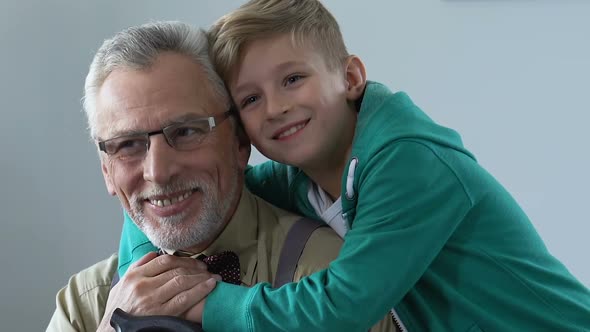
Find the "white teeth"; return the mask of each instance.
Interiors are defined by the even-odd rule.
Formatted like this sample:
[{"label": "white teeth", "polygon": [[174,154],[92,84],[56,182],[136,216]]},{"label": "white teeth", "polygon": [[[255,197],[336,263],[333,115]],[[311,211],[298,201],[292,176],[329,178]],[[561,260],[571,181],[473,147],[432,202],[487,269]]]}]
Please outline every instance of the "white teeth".
[{"label": "white teeth", "polygon": [[169,206],[169,205],[177,203],[182,201],[189,197],[192,193],[193,192],[189,191],[182,195],[174,198],[161,200],[157,200],[151,199],[149,200],[151,204],[161,207]]},{"label": "white teeth", "polygon": [[281,133],[278,137],[279,138],[281,138],[289,136],[295,133],[304,127],[307,124],[303,123],[296,126],[292,127],[285,131]]}]

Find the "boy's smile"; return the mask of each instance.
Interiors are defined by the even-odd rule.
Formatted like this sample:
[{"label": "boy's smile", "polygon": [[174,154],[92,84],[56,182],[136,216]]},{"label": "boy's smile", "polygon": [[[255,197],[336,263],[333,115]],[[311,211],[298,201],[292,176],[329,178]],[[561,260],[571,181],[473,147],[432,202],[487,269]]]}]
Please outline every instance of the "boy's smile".
[{"label": "boy's smile", "polygon": [[288,125],[276,131],[272,138],[276,140],[286,140],[294,137],[302,131],[302,129],[306,127],[310,120],[308,119],[306,120],[300,121],[293,124]]}]

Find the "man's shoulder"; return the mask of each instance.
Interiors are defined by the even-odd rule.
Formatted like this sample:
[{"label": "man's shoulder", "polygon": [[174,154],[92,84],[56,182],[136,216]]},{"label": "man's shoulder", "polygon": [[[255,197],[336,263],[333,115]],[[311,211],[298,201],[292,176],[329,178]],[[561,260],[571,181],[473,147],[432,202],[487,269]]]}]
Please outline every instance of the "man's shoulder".
[{"label": "man's shoulder", "polygon": [[[267,250],[264,251],[269,254],[270,270],[275,271],[277,267],[281,254],[285,249],[289,250],[289,248],[285,248],[287,237],[294,224],[300,221],[303,217],[274,206],[260,198],[256,196],[252,195],[256,209],[256,217],[258,221],[258,231],[259,241],[263,241],[266,245]],[[291,244],[303,244],[303,249],[295,262],[297,267],[295,271],[294,280],[298,280],[302,277],[323,269],[327,268],[330,262],[337,257],[339,251],[342,244],[342,239],[329,227],[319,227],[313,231],[309,237],[299,237],[295,242],[290,241]],[[272,276],[268,281],[273,280]]]},{"label": "man's shoulder", "polygon": [[257,213],[259,221],[259,225],[263,225],[270,228],[284,236],[285,236],[295,221],[301,218],[300,216],[275,206],[258,196],[252,195],[257,207]]},{"label": "man's shoulder", "polygon": [[[258,213],[260,221],[266,224],[284,237],[285,237],[295,223],[305,217],[295,214],[275,206],[269,203],[257,196],[253,195],[254,196],[258,206]],[[320,227],[313,232],[308,241],[308,244],[318,241],[327,241],[331,245],[336,243],[339,247],[342,241],[340,237],[329,227]],[[322,223],[324,222],[320,221],[318,222]]]},{"label": "man's shoulder", "polygon": [[118,256],[115,254],[108,258],[97,263],[73,275],[69,280],[67,285],[59,291],[56,297],[56,309],[47,328],[47,331],[95,331],[103,316],[111,284],[112,278],[117,269]]},{"label": "man's shoulder", "polygon": [[110,287],[114,274],[117,270],[118,258],[118,254],[113,254],[108,258],[96,263],[89,267],[73,275],[67,285],[75,288],[77,293],[81,296],[90,291],[100,287]]},{"label": "man's shoulder", "polygon": [[[337,257],[343,242],[334,230],[327,226],[316,228],[308,238],[299,237],[298,241],[304,241],[303,249],[297,261],[297,266],[294,277],[295,282],[303,277],[327,268],[330,262]],[[289,212],[273,206],[269,204],[269,208],[276,219],[273,233],[276,241],[280,248],[277,253],[290,248],[283,248],[287,244],[286,240],[289,232],[295,223],[299,222],[303,217]]]},{"label": "man's shoulder", "polygon": [[294,279],[296,281],[315,272],[326,269],[330,263],[338,256],[343,240],[329,227],[320,227],[313,232],[307,241],[299,259],[297,268]]}]

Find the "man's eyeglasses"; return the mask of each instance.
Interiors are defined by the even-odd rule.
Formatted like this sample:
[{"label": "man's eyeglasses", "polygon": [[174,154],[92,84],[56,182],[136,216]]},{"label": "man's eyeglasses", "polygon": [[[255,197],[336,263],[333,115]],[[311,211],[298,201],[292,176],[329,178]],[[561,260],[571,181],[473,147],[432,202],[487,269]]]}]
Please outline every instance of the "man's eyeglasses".
[{"label": "man's eyeglasses", "polygon": [[163,134],[168,144],[176,150],[185,151],[197,148],[203,140],[215,127],[219,125],[232,114],[231,109],[221,114],[204,118],[200,118],[180,123],[171,124],[165,127],[160,130],[144,133],[122,136],[98,142],[99,150],[104,152],[111,157],[122,160],[129,161],[139,160],[144,158],[150,146],[150,136]]}]

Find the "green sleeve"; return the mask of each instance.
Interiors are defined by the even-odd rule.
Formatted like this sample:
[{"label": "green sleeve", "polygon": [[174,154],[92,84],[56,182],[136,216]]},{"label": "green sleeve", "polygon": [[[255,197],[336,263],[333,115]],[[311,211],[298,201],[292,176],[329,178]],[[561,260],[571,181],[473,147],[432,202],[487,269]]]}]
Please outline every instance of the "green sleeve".
[{"label": "green sleeve", "polygon": [[131,264],[148,253],[158,251],[158,248],[153,245],[146,236],[133,221],[125,210],[124,212],[124,218],[123,227],[120,240],[118,266],[118,272],[121,277],[125,274]]},{"label": "green sleeve", "polygon": [[248,288],[220,283],[207,298],[203,319],[204,329],[208,331],[358,331],[367,330],[402,299],[424,273],[465,216],[471,204],[461,184],[446,164],[424,144],[406,141],[388,145],[375,153],[359,173],[358,199],[352,228],[347,234],[338,258],[327,269],[274,290],[267,283]]},{"label": "green sleeve", "polygon": [[273,161],[269,161],[253,166],[249,165],[245,172],[245,182],[248,189],[254,194],[260,197],[274,205],[286,210],[297,212],[294,206],[293,199],[290,188],[291,171],[289,166]]}]

